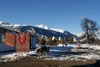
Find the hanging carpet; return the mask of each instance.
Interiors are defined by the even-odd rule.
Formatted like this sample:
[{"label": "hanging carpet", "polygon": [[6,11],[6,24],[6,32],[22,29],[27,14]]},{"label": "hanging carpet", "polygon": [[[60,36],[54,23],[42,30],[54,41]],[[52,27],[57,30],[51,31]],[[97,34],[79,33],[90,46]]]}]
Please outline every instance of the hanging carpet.
[{"label": "hanging carpet", "polygon": [[30,32],[26,32],[28,33],[16,34],[16,51],[19,52],[29,52],[30,48]]},{"label": "hanging carpet", "polygon": [[15,34],[6,33],[5,44],[9,46],[14,47],[15,41]]}]

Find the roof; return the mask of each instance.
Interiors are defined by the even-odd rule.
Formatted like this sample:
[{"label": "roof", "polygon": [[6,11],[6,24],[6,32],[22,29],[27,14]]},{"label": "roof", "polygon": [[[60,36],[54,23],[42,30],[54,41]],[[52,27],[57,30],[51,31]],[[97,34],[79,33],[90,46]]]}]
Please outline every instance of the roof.
[{"label": "roof", "polygon": [[11,31],[15,32],[20,33],[20,32],[8,29],[4,28],[5,27],[0,27],[0,29],[2,29]]},{"label": "roof", "polygon": [[[3,27],[0,27],[0,29],[3,29],[15,32],[19,33],[23,33],[21,32],[20,32],[12,30],[7,29]],[[30,35],[32,36],[35,37],[33,36],[37,37],[39,36],[32,34]]]}]

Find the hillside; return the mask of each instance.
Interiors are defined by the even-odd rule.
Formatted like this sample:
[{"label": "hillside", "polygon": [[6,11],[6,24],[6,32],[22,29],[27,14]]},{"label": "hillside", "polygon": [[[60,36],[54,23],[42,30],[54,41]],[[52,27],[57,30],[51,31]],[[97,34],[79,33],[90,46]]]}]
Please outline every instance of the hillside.
[{"label": "hillside", "polygon": [[76,35],[74,35],[71,33],[70,32],[59,29],[55,29],[47,27],[48,26],[41,25],[33,26],[25,25],[15,24],[11,24],[3,22],[0,21],[0,27],[1,27],[12,30],[17,31],[22,33],[25,32],[31,32],[32,35],[34,35],[38,36],[38,41],[42,36],[43,35],[44,35],[48,37],[48,38],[52,36],[58,37],[59,36],[63,38],[66,37],[66,39],[71,38],[69,37],[73,36],[77,39],[78,39]]},{"label": "hillside", "polygon": [[[95,38],[96,38],[100,39],[100,31],[96,31],[98,32],[95,32]],[[78,37],[82,37],[84,34],[84,32],[80,33],[72,33]]]}]

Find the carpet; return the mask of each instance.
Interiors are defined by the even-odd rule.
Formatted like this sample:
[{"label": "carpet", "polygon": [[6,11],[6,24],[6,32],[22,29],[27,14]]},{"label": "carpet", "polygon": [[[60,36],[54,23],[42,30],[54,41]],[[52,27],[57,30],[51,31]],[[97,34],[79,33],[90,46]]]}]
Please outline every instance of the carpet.
[{"label": "carpet", "polygon": [[6,33],[5,42],[5,44],[9,46],[14,47],[15,41],[15,34]]},{"label": "carpet", "polygon": [[16,34],[16,51],[19,52],[29,52],[30,48],[30,32],[25,32],[27,33]]}]

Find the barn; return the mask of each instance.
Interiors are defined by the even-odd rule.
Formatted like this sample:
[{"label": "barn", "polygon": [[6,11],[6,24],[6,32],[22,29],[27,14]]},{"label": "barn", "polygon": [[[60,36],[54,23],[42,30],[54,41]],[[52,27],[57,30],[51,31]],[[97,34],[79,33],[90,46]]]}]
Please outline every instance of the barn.
[{"label": "barn", "polygon": [[[11,30],[1,27],[0,28],[0,52],[8,51],[15,50],[16,46],[15,48],[15,44],[14,43],[14,47],[9,46],[5,44],[5,40],[6,32],[9,33],[14,34],[18,34],[22,32],[20,32]],[[30,34],[30,48],[36,48],[36,40],[37,36],[33,34]]]}]

